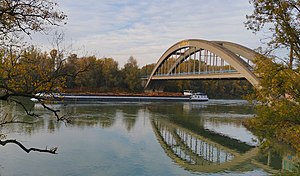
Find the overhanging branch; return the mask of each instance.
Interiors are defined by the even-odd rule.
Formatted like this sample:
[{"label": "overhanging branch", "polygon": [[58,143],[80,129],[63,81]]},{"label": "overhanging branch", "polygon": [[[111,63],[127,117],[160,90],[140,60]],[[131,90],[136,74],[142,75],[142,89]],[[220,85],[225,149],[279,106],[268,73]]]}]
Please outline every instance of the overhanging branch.
[{"label": "overhanging branch", "polygon": [[57,154],[56,151],[57,151],[57,147],[52,147],[54,148],[47,149],[47,146],[45,149],[33,148],[27,148],[21,143],[16,140],[3,140],[5,141],[0,140],[0,145],[5,146],[7,144],[15,144],[17,145],[27,153],[30,153],[32,151],[40,152],[44,153]]}]

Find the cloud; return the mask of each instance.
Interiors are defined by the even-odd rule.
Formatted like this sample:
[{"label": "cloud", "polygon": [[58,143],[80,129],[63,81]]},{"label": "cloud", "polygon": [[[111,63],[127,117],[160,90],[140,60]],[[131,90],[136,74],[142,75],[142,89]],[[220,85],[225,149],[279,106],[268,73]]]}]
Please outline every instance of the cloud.
[{"label": "cloud", "polygon": [[84,48],[85,51],[78,52],[87,52],[98,57],[112,57],[122,65],[126,62],[129,57],[133,56],[137,59],[140,66],[151,63],[155,63],[163,53],[166,50],[175,43],[181,40],[191,38],[197,38],[211,40],[227,40],[243,44],[251,48],[255,48],[260,40],[244,27],[245,15],[251,13],[252,8],[248,1],[232,0],[210,0],[212,1],[200,0],[177,1],[171,0],[155,0],[151,1],[143,0],[138,1],[132,0],[125,0],[121,1],[111,0],[90,0],[86,1],[78,0],[59,0],[60,7],[68,16],[68,24],[64,27],[67,42],[72,41],[74,48]]}]

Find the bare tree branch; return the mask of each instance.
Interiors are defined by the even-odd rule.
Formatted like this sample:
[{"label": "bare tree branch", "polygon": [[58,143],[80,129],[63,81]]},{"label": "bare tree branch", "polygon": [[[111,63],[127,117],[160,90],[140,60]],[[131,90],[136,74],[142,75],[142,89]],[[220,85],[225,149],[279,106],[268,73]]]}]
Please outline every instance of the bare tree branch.
[{"label": "bare tree branch", "polygon": [[5,121],[1,123],[0,122],[0,126],[2,126],[8,124],[16,123],[23,124],[34,124],[32,122],[18,121]]},{"label": "bare tree branch", "polygon": [[55,110],[46,105],[45,103],[41,102],[41,104],[44,108],[45,109],[50,111],[53,112],[58,122],[59,121],[64,121],[68,123],[72,121],[68,118],[66,118],[66,115],[61,116],[57,113],[61,111],[58,110]]},{"label": "bare tree branch", "polygon": [[27,115],[34,117],[38,117],[40,116],[36,114],[31,112],[31,110],[28,110],[25,106],[24,104],[19,101],[15,100],[12,100],[22,107],[24,111],[25,111]]},{"label": "bare tree branch", "polygon": [[27,153],[30,153],[32,151],[40,152],[44,153],[57,154],[56,152],[58,148],[56,147],[52,147],[54,148],[47,149],[47,146],[45,149],[31,148],[27,148],[21,143],[16,140],[12,140],[13,139],[9,140],[0,140],[0,145],[5,146],[7,144],[15,144],[17,145]]}]

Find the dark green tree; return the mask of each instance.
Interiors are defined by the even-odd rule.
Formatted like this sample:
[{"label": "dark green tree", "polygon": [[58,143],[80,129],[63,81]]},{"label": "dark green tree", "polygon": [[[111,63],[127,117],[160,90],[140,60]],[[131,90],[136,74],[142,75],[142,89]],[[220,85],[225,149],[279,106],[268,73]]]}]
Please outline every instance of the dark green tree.
[{"label": "dark green tree", "polygon": [[125,84],[127,89],[132,92],[137,92],[142,91],[143,87],[142,86],[140,70],[138,67],[136,59],[134,59],[131,55],[127,62],[124,66],[125,67],[121,70],[124,80],[124,84]]},{"label": "dark green tree", "polygon": [[104,58],[100,60],[103,65],[102,67],[103,71],[103,82],[102,84],[106,91],[111,91],[118,87],[120,81],[118,80],[120,79],[119,75],[118,62],[116,61],[112,58]]}]

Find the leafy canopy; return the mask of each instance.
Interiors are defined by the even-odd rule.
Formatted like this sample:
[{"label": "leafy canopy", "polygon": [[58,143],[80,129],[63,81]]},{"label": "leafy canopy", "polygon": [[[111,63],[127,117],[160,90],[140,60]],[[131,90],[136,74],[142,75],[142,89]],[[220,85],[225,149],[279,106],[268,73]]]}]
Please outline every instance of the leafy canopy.
[{"label": "leafy canopy", "polygon": [[54,25],[56,26],[63,22],[67,17],[64,13],[58,10],[58,4],[49,0],[0,0],[0,40],[5,41],[10,41],[16,37],[19,38],[21,34],[25,34],[29,35],[33,32],[44,32],[48,30],[50,26]]},{"label": "leafy canopy", "polygon": [[270,47],[270,51],[276,49],[280,48],[284,48],[290,51],[288,58],[289,59],[285,59],[285,63],[292,69],[293,64],[298,64],[297,67],[299,67],[300,51],[300,0],[251,0],[250,2],[253,4],[254,8],[253,14],[246,16],[247,20],[245,23],[247,29],[252,30],[255,34],[265,28],[267,28],[271,34],[268,44]]},{"label": "leafy canopy", "polygon": [[[252,98],[260,102],[257,108],[257,117],[246,122],[247,126],[254,129],[265,137],[275,137],[278,139],[290,144],[300,152],[300,144],[299,140],[300,132],[300,68],[299,69],[300,53],[300,0],[250,0],[254,7],[253,14],[247,16],[247,20],[245,24],[247,28],[255,33],[259,32],[265,28],[267,28],[271,34],[268,43],[269,48],[267,49],[266,56],[257,57],[255,62],[256,66],[255,71],[260,78],[260,87],[256,89],[255,93]],[[268,54],[277,49],[289,51],[285,57],[273,57]],[[281,58],[279,59],[284,62],[277,62],[276,58]]]}]

